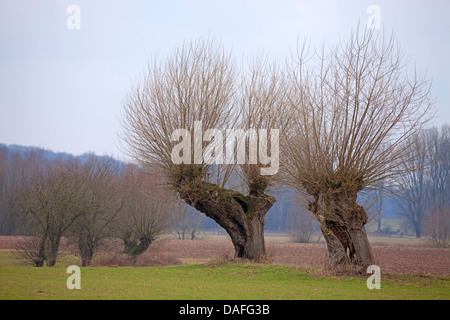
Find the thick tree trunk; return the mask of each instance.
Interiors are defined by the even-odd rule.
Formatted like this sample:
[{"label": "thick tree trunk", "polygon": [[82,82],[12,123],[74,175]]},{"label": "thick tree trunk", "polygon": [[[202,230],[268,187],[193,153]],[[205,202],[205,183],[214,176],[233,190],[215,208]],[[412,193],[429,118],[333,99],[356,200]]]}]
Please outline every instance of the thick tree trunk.
[{"label": "thick tree trunk", "polygon": [[347,237],[345,235],[345,228],[343,228],[342,223],[339,223],[335,217],[332,221],[330,217],[334,216],[332,211],[334,206],[330,203],[330,199],[326,194],[321,192],[321,193],[314,195],[314,201],[309,204],[309,209],[316,217],[319,222],[322,234],[326,240],[330,263],[329,266],[332,269],[342,269],[350,266],[350,258],[347,250],[349,246]]},{"label": "thick tree trunk", "polygon": [[364,268],[375,263],[374,257],[364,227],[367,222],[367,217],[364,209],[356,203],[356,193],[351,195],[339,193],[325,192],[320,192],[314,196],[314,201],[310,203],[309,208],[315,215],[319,222],[322,233],[327,243],[331,269],[337,269],[346,268],[351,266],[358,270]]},{"label": "thick tree trunk", "polygon": [[346,249],[342,244],[341,240],[337,237],[330,227],[328,227],[326,221],[323,216],[319,214],[318,217],[319,222],[322,234],[326,240],[329,257],[330,263],[330,269],[337,269],[349,266],[350,262],[349,258],[347,254]]},{"label": "thick tree trunk", "polygon": [[367,215],[364,208],[356,203],[357,198],[355,192],[351,197],[342,197],[341,201],[343,204],[344,212],[343,216],[351,241],[353,249],[353,254],[352,261],[354,265],[359,266],[365,269],[370,265],[376,264],[373,254],[365,229],[365,225],[368,221]]},{"label": "thick tree trunk", "polygon": [[196,184],[192,183],[180,186],[177,188],[181,198],[185,200],[187,204],[195,208],[214,220],[227,231],[230,237],[234,246],[236,258],[242,258],[254,260],[264,259],[266,255],[264,237],[264,219],[266,214],[275,202],[275,198],[260,192],[253,191],[247,196],[242,195],[241,193],[221,188],[211,184],[201,182]]},{"label": "thick tree trunk", "polygon": [[92,261],[93,255],[93,254],[92,250],[88,250],[90,251],[84,253],[81,257],[82,261],[82,266],[85,267],[90,265]]},{"label": "thick tree trunk", "polygon": [[370,265],[375,264],[375,260],[373,254],[364,226],[357,229],[349,228],[349,232],[354,249],[354,253],[355,257],[353,263],[365,269]]},{"label": "thick tree trunk", "polygon": [[60,244],[61,238],[61,234],[58,233],[58,234],[53,237],[49,237],[50,241],[50,251],[48,255],[47,264],[48,267],[52,267],[56,264],[58,252]]},{"label": "thick tree trunk", "polygon": [[40,240],[39,248],[37,254],[37,255],[33,260],[34,265],[37,267],[43,267],[46,257],[46,253],[47,237],[47,233],[44,233],[44,234]]},{"label": "thick tree trunk", "polygon": [[153,240],[153,238],[147,236],[143,236],[139,238],[139,242],[135,240],[131,240],[131,236],[122,239],[124,243],[124,252],[132,256],[138,256],[148,249]]}]

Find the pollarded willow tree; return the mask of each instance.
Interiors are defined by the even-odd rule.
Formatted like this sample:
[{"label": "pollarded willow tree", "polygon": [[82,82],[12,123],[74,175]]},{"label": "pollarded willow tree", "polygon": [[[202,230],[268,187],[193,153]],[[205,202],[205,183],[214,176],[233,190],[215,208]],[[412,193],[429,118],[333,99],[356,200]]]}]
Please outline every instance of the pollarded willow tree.
[{"label": "pollarded willow tree", "polygon": [[360,267],[374,264],[374,258],[364,227],[368,220],[365,208],[359,205],[357,199],[359,193],[376,186],[382,180],[387,182],[402,170],[398,165],[410,147],[405,141],[426,124],[432,103],[430,99],[430,83],[414,72],[410,74],[395,37],[386,38],[376,30],[353,32],[348,40],[309,57],[306,44],[302,47],[290,66],[291,91],[290,100],[292,122],[287,135],[283,136],[282,145],[283,163],[286,170],[287,183],[312,197],[308,206],[320,223],[321,230],[327,243],[331,268],[351,265]]},{"label": "pollarded willow tree", "polygon": [[162,178],[152,170],[146,170],[133,165],[127,165],[121,172],[122,188],[121,192],[126,200],[114,224],[115,232],[123,242],[124,246],[124,252],[136,258],[146,250],[156,238],[169,231],[173,223],[174,217],[179,209],[177,206],[177,200],[171,190],[167,190],[166,186]]},{"label": "pollarded willow tree", "polygon": [[200,40],[188,43],[177,49],[163,62],[156,61],[150,65],[144,77],[132,88],[124,107],[123,133],[122,137],[129,155],[144,166],[156,166],[164,175],[171,186],[186,203],[213,219],[228,232],[234,245],[236,258],[262,259],[266,255],[263,235],[265,215],[275,202],[275,198],[267,193],[274,175],[278,170],[278,136],[276,130],[279,126],[278,121],[285,95],[284,84],[279,69],[259,59],[247,68],[238,68],[232,56],[212,40]]}]

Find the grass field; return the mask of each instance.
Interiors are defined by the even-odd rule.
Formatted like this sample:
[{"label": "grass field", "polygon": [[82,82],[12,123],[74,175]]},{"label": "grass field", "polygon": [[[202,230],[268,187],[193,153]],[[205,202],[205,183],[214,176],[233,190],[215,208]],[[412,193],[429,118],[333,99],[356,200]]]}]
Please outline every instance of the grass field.
[{"label": "grass field", "polygon": [[41,268],[19,265],[10,252],[4,250],[0,255],[0,299],[166,299],[176,300],[181,299],[253,299],[257,300],[292,299],[419,299],[446,300],[450,299],[450,276],[382,274],[381,289],[368,290],[365,276],[334,276],[326,273],[319,268],[304,268],[263,264],[228,262],[209,264],[157,267],[93,267],[81,268],[81,289],[67,290],[66,281],[69,276],[66,272],[66,266],[70,261],[61,262],[55,267],[50,268],[46,267]]}]

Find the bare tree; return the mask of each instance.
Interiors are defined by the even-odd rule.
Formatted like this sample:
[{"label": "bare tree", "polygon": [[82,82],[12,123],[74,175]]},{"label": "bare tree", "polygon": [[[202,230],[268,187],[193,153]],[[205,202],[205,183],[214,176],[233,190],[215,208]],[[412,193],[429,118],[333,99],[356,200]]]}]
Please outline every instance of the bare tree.
[{"label": "bare tree", "polygon": [[38,250],[35,260],[35,266],[43,266],[44,262],[49,266],[54,266],[62,237],[80,214],[79,205],[79,194],[76,190],[83,190],[83,181],[81,176],[76,168],[76,164],[71,161],[66,161],[57,160],[51,163],[48,163],[39,175],[22,184],[17,193],[16,199],[18,207],[24,218],[33,222],[34,226],[35,239],[39,241]]},{"label": "bare tree", "polygon": [[404,142],[424,125],[428,119],[427,115],[432,104],[429,98],[430,84],[415,73],[409,75],[402,55],[394,36],[387,39],[375,29],[352,33],[348,40],[308,58],[308,46],[299,47],[298,55],[290,66],[292,89],[290,104],[292,108],[292,125],[282,144],[288,183],[302,192],[306,192],[314,198],[308,206],[319,222],[322,232],[327,243],[331,266],[336,267],[352,265],[363,266],[374,264],[374,257],[364,227],[368,220],[365,209],[357,203],[358,193],[373,187],[380,181],[385,180],[402,171],[397,164],[410,147]]},{"label": "bare tree", "polygon": [[[236,257],[258,259],[265,256],[264,232],[264,216],[276,200],[265,192],[273,179],[260,173],[268,164],[259,161],[229,164],[223,161],[225,148],[227,157],[237,149],[248,151],[253,132],[248,129],[265,127],[268,131],[273,128],[282,113],[275,110],[284,103],[279,103],[284,95],[282,83],[276,75],[279,71],[275,68],[269,69],[267,64],[257,63],[239,76],[233,58],[211,40],[199,40],[185,45],[176,51],[164,62],[151,65],[144,79],[132,90],[124,109],[124,140],[132,157],[141,163],[157,166],[164,174],[172,187],[186,203],[213,219],[227,231],[234,245]],[[229,136],[225,130],[239,124],[242,129],[241,134]],[[172,150],[183,160],[174,163]],[[232,143],[231,147],[224,142],[223,135]],[[181,142],[177,144],[173,141],[181,138]],[[241,182],[231,184],[232,180]]]},{"label": "bare tree", "polygon": [[124,244],[124,251],[131,255],[137,256],[144,252],[156,238],[169,231],[173,223],[174,215],[176,208],[176,200],[172,191],[168,189],[163,178],[151,170],[146,170],[129,164],[122,172],[121,180],[122,195],[125,199],[124,205],[115,223],[116,232],[122,240]]},{"label": "bare tree", "polygon": [[425,131],[420,131],[405,142],[410,147],[409,152],[405,152],[403,159],[405,160],[399,162],[399,167],[403,169],[403,173],[397,176],[397,180],[399,181],[400,209],[399,213],[405,218],[408,224],[414,231],[417,238],[421,238],[424,219],[427,209],[429,192],[428,194],[429,185],[427,173],[427,167],[430,166],[430,157],[427,140],[427,135]]},{"label": "bare tree", "polygon": [[425,230],[427,234],[431,237],[431,242],[435,247],[448,248],[450,247],[450,206],[446,206],[439,209],[435,208],[431,208],[427,215],[425,219]]},{"label": "bare tree", "polygon": [[48,243],[42,242],[40,236],[19,236],[14,239],[13,247],[15,251],[17,258],[21,260],[26,264],[39,267],[44,265],[45,261],[47,258],[46,254],[49,250]]},{"label": "bare tree", "polygon": [[448,198],[450,181],[450,131],[448,125],[444,125],[441,129],[435,127],[420,131],[412,139],[410,154],[406,155],[400,166],[405,169],[403,174],[398,177],[401,195],[401,209],[400,213],[415,232],[418,238],[422,236],[424,227],[426,228],[426,233],[432,237],[435,245],[446,244],[448,240],[446,238],[449,233],[448,217],[447,217],[449,202]]},{"label": "bare tree", "polygon": [[89,266],[95,254],[106,238],[111,235],[111,230],[110,226],[124,205],[124,197],[120,192],[120,183],[118,169],[114,160],[108,157],[98,157],[94,155],[89,155],[83,163],[79,163],[78,168],[84,182],[83,189],[78,189],[73,191],[79,193],[78,199],[81,203],[75,204],[80,213],[81,213],[70,228],[70,235],[74,240],[78,247],[82,261],[82,266]]}]

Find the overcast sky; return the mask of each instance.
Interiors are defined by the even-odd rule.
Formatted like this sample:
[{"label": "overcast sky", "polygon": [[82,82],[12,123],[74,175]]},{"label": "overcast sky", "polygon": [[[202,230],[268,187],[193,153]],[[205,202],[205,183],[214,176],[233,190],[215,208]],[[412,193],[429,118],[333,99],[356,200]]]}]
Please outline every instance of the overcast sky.
[{"label": "overcast sky", "polygon": [[[438,99],[436,106],[438,112],[434,124],[450,123],[450,1],[377,0],[317,1],[284,0],[272,1],[250,0],[245,1],[219,0],[128,1],[28,0],[0,0],[0,143],[37,146],[52,150],[80,154],[90,151],[122,158],[119,146],[120,114],[123,99],[131,84],[144,69],[152,55],[164,56],[186,39],[213,35],[236,54],[266,51],[271,57],[284,59],[299,38],[310,37],[313,43],[318,44],[324,41],[331,44],[346,38],[359,21],[363,26],[374,12],[367,12],[369,5],[375,5],[379,10],[382,30],[388,34],[394,31],[402,47],[415,62],[418,69],[433,80],[433,96]],[[74,15],[75,11],[67,10],[73,4],[79,8],[79,21]],[[80,29],[69,29],[79,22]]]}]

